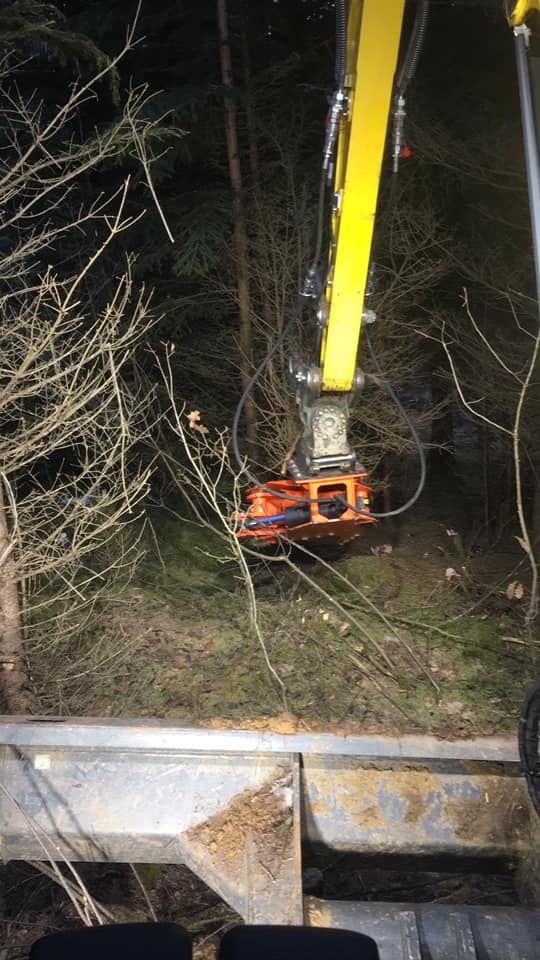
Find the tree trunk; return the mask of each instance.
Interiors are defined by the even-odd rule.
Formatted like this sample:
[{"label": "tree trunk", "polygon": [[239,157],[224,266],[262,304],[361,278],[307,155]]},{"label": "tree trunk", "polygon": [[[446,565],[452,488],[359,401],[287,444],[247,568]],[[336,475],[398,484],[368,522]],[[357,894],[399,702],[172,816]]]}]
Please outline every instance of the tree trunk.
[{"label": "tree trunk", "polygon": [[0,558],[6,557],[0,566],[0,692],[3,696],[9,713],[21,715],[38,712],[37,699],[31,689],[24,647],[24,638],[19,591],[14,563],[11,553],[11,539],[3,496],[0,488]]},{"label": "tree trunk", "polygon": [[[232,194],[234,231],[233,232],[233,248],[235,260],[240,326],[239,330],[240,368],[242,384],[245,389],[251,378],[253,370],[253,358],[252,313],[249,276],[249,260],[248,239],[242,189],[242,179],[238,138],[238,110],[233,91],[232,63],[226,0],[217,0],[217,11],[219,31],[221,76],[224,88],[225,126],[229,174]],[[255,399],[252,395],[247,398],[245,406],[247,437],[252,453],[256,443],[257,432]]]},{"label": "tree trunk", "polygon": [[259,160],[256,130],[255,116],[252,92],[252,76],[247,27],[247,22],[244,22],[241,41],[242,51],[242,61],[245,107],[245,112],[250,176],[252,189],[257,191],[259,180]]},{"label": "tree trunk", "polygon": [[482,440],[482,482],[483,488],[482,492],[485,534],[485,543],[489,546],[491,531],[491,516],[490,512],[491,502],[490,490],[491,486],[490,449],[489,439],[490,441],[489,429],[486,423],[481,423],[480,428]]},{"label": "tree trunk", "polygon": [[445,382],[435,375],[431,381],[431,394],[433,408],[443,407],[438,416],[433,418],[431,425],[431,447],[428,460],[429,486],[436,498],[449,493],[452,489],[455,472],[455,453],[453,439],[453,426],[452,405],[448,395],[448,388]]}]

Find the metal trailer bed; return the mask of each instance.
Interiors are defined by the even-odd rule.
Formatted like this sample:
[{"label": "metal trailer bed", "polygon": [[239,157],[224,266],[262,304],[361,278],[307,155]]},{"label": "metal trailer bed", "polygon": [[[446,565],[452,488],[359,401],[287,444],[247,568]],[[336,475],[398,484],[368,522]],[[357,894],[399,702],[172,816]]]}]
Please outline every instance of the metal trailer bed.
[{"label": "metal trailer bed", "polygon": [[338,926],[369,933],[378,941],[382,960],[451,960],[487,957],[497,960],[540,958],[540,912],[527,908],[335,901],[303,896],[301,859],[305,850],[358,855],[366,865],[383,856],[389,864],[404,856],[410,864],[448,861],[482,871],[495,861],[514,861],[525,853],[537,823],[520,770],[517,746],[511,738],[488,737],[452,742],[424,736],[339,736],[323,733],[278,734],[269,732],[192,729],[155,721],[37,720],[0,718],[0,849],[3,859],[46,859],[61,860],[186,864],[248,922]]}]

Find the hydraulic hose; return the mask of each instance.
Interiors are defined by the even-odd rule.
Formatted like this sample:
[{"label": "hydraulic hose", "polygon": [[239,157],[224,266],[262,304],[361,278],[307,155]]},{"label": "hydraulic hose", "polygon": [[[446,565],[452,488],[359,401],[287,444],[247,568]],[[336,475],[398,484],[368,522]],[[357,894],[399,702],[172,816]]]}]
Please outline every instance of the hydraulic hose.
[{"label": "hydraulic hose", "polygon": [[409,83],[414,77],[425,37],[429,11],[429,0],[419,0],[414,24],[408,47],[403,61],[398,70],[396,85],[397,94],[403,96]]},{"label": "hydraulic hose", "polygon": [[[273,495],[276,499],[303,504],[328,504],[327,499],[305,497],[282,493],[266,485],[247,467],[239,447],[239,426],[246,400],[252,392],[267,366],[291,331],[299,316],[293,315],[267,355],[263,358],[246,387],[239,401],[232,424],[231,438],[233,454],[241,472],[254,486]],[[415,491],[406,503],[393,510],[385,512],[375,512],[362,510],[354,504],[348,503],[344,498],[337,496],[334,501],[357,513],[380,519],[401,515],[416,503],[424,489],[426,478],[426,457],[420,437],[411,419],[393,388],[384,375],[370,339],[366,330],[365,335],[369,351],[376,370],[386,389],[408,427],[417,451],[420,470],[419,480]]]},{"label": "hydraulic hose", "polygon": [[514,32],[515,38],[516,58],[521,109],[524,147],[528,188],[531,228],[534,260],[537,299],[540,303],[540,169],[538,136],[536,128],[532,86],[528,57],[527,36],[523,28],[517,28]]},{"label": "hydraulic hose", "polygon": [[[243,392],[236,409],[232,425],[231,438],[233,455],[243,475],[255,486],[279,499],[304,505],[315,503],[325,510],[330,509],[328,500],[283,494],[262,483],[247,466],[239,447],[239,427],[245,404],[271,360],[288,337],[296,323],[300,322],[305,294],[301,293],[297,309],[287,323],[267,355],[263,358]],[[410,499],[400,507],[387,512],[375,513],[365,511],[339,497],[329,503],[341,510],[350,509],[359,514],[365,514],[377,519],[396,516],[405,512],[418,500],[424,488],[426,476],[426,457],[421,440],[411,419],[391,385],[385,378],[366,330],[366,339],[373,363],[389,394],[408,427],[417,450],[420,469],[419,481],[416,490]],[[424,40],[429,8],[429,0],[419,0],[414,27],[405,58],[398,74],[397,89],[401,94],[414,75]],[[336,82],[339,88],[345,77],[347,44],[347,0],[336,0],[336,52],[335,71]],[[324,228],[324,215],[326,195],[326,172],[323,165],[319,193],[316,226],[315,251],[307,276],[314,282],[320,262]],[[284,513],[267,519],[266,523],[286,518]]]},{"label": "hydraulic hose", "polygon": [[[417,502],[425,487],[427,468],[425,451],[419,434],[412,420],[391,384],[386,378],[380,365],[367,330],[364,335],[373,364],[390,397],[406,424],[416,447],[420,471],[417,486],[411,497],[399,507],[382,513],[369,511],[369,515],[377,519],[383,519],[397,516],[406,512]],[[367,513],[351,504],[347,504],[347,507],[357,513]]]},{"label": "hydraulic hose", "polygon": [[324,235],[324,220],[326,200],[326,189],[327,179],[324,169],[321,174],[317,206],[316,231],[313,258],[307,272],[307,276],[313,279],[316,277],[317,273],[321,266],[321,260]]}]

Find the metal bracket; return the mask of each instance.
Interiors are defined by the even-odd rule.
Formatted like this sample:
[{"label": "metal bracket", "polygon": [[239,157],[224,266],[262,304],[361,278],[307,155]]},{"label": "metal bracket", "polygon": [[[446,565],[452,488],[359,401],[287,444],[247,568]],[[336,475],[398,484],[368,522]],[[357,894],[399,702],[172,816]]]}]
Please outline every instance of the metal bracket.
[{"label": "metal bracket", "polygon": [[[321,373],[319,368],[300,368],[297,373],[297,402],[304,429],[302,436],[288,465],[291,475],[296,479],[300,479],[323,474],[356,472],[360,469],[356,453],[348,440],[349,403],[350,395],[340,395],[320,394]],[[364,378],[362,371],[356,370],[354,389],[359,389],[363,386]]]},{"label": "metal bracket", "polygon": [[522,36],[524,40],[524,43],[527,48],[529,47],[531,34],[531,29],[524,23],[513,28],[513,33],[515,38]]},{"label": "metal bracket", "polygon": [[393,162],[393,173],[398,173],[399,161],[402,147],[404,124],[406,116],[406,108],[405,110],[406,101],[404,96],[399,94],[396,99],[396,106],[393,115],[392,150]]},{"label": "metal bracket", "polygon": [[323,163],[322,167],[323,171],[328,171],[337,139],[340,118],[345,113],[348,103],[347,97],[341,88],[333,93],[328,119],[325,143],[323,153]]},{"label": "metal bracket", "polygon": [[0,855],[2,859],[43,859],[45,851],[54,861],[62,857],[82,861],[184,863],[248,922],[303,923],[302,910],[299,755],[286,753],[257,758],[190,752],[104,749],[35,747],[19,748],[6,745],[0,748],[0,767],[4,789],[0,797]]},{"label": "metal bracket", "polygon": [[299,292],[300,296],[307,299],[316,299],[321,296],[322,288],[322,283],[316,271],[311,268],[304,278],[302,286]]}]

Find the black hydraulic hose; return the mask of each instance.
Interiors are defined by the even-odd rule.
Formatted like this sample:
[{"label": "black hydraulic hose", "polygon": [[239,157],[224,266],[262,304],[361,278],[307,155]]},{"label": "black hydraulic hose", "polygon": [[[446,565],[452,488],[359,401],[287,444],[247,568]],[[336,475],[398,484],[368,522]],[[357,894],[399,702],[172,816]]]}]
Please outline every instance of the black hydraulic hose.
[{"label": "black hydraulic hose", "polygon": [[[298,309],[287,323],[271,349],[258,366],[244,390],[236,408],[231,433],[233,455],[241,471],[253,485],[279,499],[304,504],[328,505],[328,499],[300,497],[282,493],[264,484],[247,468],[239,448],[239,426],[246,402],[266,368],[288,336],[293,327],[301,319],[304,297],[300,295]],[[412,421],[390,383],[385,378],[366,330],[365,335],[372,361],[390,396],[405,421],[416,444],[420,466],[420,477],[416,491],[404,505],[391,511],[380,513],[362,510],[339,496],[334,501],[357,513],[379,519],[401,515],[416,503],[424,488],[426,476],[426,457],[420,438]],[[400,71],[405,86],[414,75],[424,39],[429,6],[428,0],[419,0],[415,23],[404,63]],[[347,23],[347,0],[336,0],[336,55],[335,72],[338,85],[343,81],[346,63]],[[322,249],[327,176],[323,167],[319,191],[314,258],[308,272],[308,277],[314,278],[319,268]]]},{"label": "black hydraulic hose", "polygon": [[538,137],[536,128],[531,77],[528,59],[528,52],[526,35],[523,30],[515,30],[515,39],[516,59],[522,120],[524,151],[525,155],[534,261],[537,300],[540,302],[540,169]]},{"label": "black hydraulic hose", "polygon": [[288,336],[301,313],[302,305],[302,299],[300,299],[299,310],[287,323],[271,349],[265,356],[258,366],[244,390],[236,407],[231,430],[231,443],[234,458],[242,474],[255,486],[267,492],[271,492],[280,499],[286,499],[302,503],[310,502],[303,497],[285,497],[264,484],[246,467],[245,460],[240,451],[239,444],[239,426],[246,402],[264,371]]},{"label": "black hydraulic hose", "polygon": [[[326,194],[328,179],[328,171],[323,161],[318,195],[314,254],[307,272],[307,279],[313,282],[321,269],[321,259],[324,234],[324,219],[326,204]],[[335,75],[337,87],[341,88],[345,76],[347,44],[347,0],[336,0],[335,6],[336,16],[336,40]]]},{"label": "black hydraulic hose", "polygon": [[396,84],[396,88],[398,95],[403,95],[409,83],[414,77],[425,37],[429,11],[429,0],[419,0],[414,24],[408,47],[403,61],[398,70]]},{"label": "black hydraulic hose", "polygon": [[[289,334],[298,317],[293,315],[267,355],[263,358],[243,392],[236,409],[231,430],[231,443],[234,457],[241,471],[254,486],[273,495],[276,499],[305,504],[328,504],[328,498],[316,498],[300,497],[282,493],[262,483],[246,466],[239,448],[239,425],[246,401],[267,366]],[[393,510],[379,513],[363,510],[347,502],[344,498],[336,496],[335,501],[359,514],[379,519],[397,516],[405,512],[416,503],[424,489],[426,477],[426,458],[421,440],[413,422],[393,388],[384,375],[368,334],[366,330],[365,337],[373,363],[386,389],[407,425],[417,448],[420,467],[420,475],[418,484],[414,493],[405,504]],[[302,305],[300,300],[300,311]]]},{"label": "black hydraulic hose", "polygon": [[347,20],[347,0],[336,0],[335,10],[336,14],[336,45],[335,68],[335,80],[338,87],[343,83],[346,67]]},{"label": "black hydraulic hose", "polygon": [[[364,511],[347,502],[347,507],[357,513],[368,515],[377,519],[382,519],[397,516],[409,510],[417,501],[424,490],[427,470],[425,452],[420,437],[412,420],[392,386],[383,373],[369,336],[366,329],[364,335],[373,364],[389,395],[405,422],[416,445],[420,467],[420,474],[416,490],[406,503],[395,509],[381,513]],[[336,498],[342,502],[343,498]]]},{"label": "black hydraulic hose", "polygon": [[314,277],[320,268],[324,230],[324,218],[326,202],[326,190],[327,180],[326,173],[323,169],[321,175],[318,198],[316,226],[315,249],[312,261],[308,271],[308,276]]}]

